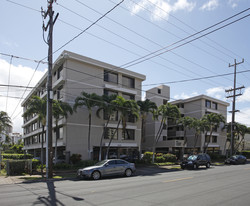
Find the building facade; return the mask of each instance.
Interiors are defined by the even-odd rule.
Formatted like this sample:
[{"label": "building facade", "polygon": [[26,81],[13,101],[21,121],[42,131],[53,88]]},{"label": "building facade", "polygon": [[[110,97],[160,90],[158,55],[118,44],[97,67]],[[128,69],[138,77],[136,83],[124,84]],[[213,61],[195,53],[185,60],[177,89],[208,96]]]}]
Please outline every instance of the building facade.
[{"label": "building facade", "polygon": [[[83,91],[87,93],[95,93],[100,96],[104,94],[110,95],[115,94],[122,96],[126,99],[141,100],[141,83],[146,79],[144,75],[137,73],[86,57],[68,51],[64,51],[54,63],[52,73],[52,80],[53,98],[66,102],[73,106],[75,102],[75,98]],[[73,115],[69,115],[67,119],[63,118],[59,121],[60,133],[57,145],[58,156],[62,155],[66,155],[66,159],[73,154],[80,154],[83,159],[88,159],[88,127],[89,125],[87,108],[83,107],[78,109]],[[130,155],[136,152],[140,149],[140,141],[141,133],[139,121],[132,121],[127,123],[127,131],[130,135],[123,134],[120,126],[110,146],[110,154],[115,155],[118,157],[122,155]],[[24,149],[36,156],[40,156],[41,149],[42,128],[37,116],[34,116],[24,120],[23,128],[24,134]],[[106,121],[103,114],[100,119],[96,115],[97,108],[94,108],[92,112],[91,138],[90,142],[92,159],[98,159],[98,155],[100,146],[101,139]],[[45,74],[36,86],[22,103],[25,112],[28,103],[31,97],[36,95],[46,99],[46,94],[47,74]],[[108,125],[108,130],[106,131],[102,145],[104,157],[109,141],[117,126],[118,120],[118,116],[114,115],[111,119]],[[55,133],[53,136],[53,147],[55,147]],[[46,143],[46,136],[44,140]]]},{"label": "building facade", "polygon": [[[182,126],[178,125],[174,122],[168,121],[166,126],[163,130],[159,140],[156,145],[156,151],[165,153],[168,152],[175,153],[178,157],[182,151],[187,154],[194,151],[198,152],[202,152],[204,148],[205,142],[207,147],[207,152],[225,154],[226,146],[226,130],[223,130],[224,124],[221,124],[212,134],[212,138],[208,140],[209,132],[206,138],[203,132],[198,139],[195,136],[195,132],[193,129],[189,129],[186,134],[187,140],[186,144],[184,146],[184,130]],[[182,117],[187,116],[196,118],[201,119],[205,115],[211,113],[218,113],[223,115],[227,120],[227,108],[229,105],[229,103],[204,95],[201,95],[183,100],[179,100],[170,102],[171,104],[176,105],[179,109]],[[152,147],[154,139],[158,131],[160,125],[159,121],[152,120],[152,115],[149,115],[147,120],[146,137],[142,147],[144,151],[151,151],[154,149]],[[145,97],[156,103],[158,107],[162,104],[166,103],[169,99],[169,87],[166,86],[156,87],[147,91]]]}]

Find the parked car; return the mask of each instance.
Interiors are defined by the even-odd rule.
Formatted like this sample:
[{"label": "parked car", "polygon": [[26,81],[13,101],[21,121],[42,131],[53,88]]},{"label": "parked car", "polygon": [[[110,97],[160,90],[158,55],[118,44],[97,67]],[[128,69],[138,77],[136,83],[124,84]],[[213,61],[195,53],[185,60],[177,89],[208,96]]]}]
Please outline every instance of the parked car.
[{"label": "parked car", "polygon": [[66,162],[65,157],[66,156],[58,156],[56,161],[54,156],[53,160],[53,164],[64,163]]},{"label": "parked car", "polygon": [[247,158],[245,156],[241,155],[235,155],[225,160],[225,164],[245,164],[247,162]]},{"label": "parked car", "polygon": [[93,166],[88,167],[81,169],[80,168],[77,172],[77,176],[81,178],[91,178],[95,180],[97,180],[101,178],[102,177],[107,176],[124,175],[128,177],[132,175],[135,171],[136,170],[135,165],[134,163],[130,163],[124,160],[120,159],[107,159],[109,160],[104,160],[99,162]]},{"label": "parked car", "polygon": [[211,164],[211,159],[209,155],[207,154],[200,154],[196,155],[192,155],[187,158],[187,160],[185,160],[181,163],[181,167],[182,169],[189,168],[196,169],[201,166],[206,166],[206,168],[210,168]]}]

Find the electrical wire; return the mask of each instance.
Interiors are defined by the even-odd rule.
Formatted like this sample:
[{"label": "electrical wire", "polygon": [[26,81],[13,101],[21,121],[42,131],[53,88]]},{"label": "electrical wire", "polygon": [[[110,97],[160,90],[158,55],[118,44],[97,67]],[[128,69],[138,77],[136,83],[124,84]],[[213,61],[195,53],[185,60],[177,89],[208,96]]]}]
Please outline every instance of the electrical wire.
[{"label": "electrical wire", "polygon": [[[11,55],[9,66],[9,70],[8,81],[8,86],[10,83],[10,77],[11,67],[13,58]],[[5,111],[7,112],[8,102],[9,89],[9,85],[7,88],[7,92],[6,105]]]}]

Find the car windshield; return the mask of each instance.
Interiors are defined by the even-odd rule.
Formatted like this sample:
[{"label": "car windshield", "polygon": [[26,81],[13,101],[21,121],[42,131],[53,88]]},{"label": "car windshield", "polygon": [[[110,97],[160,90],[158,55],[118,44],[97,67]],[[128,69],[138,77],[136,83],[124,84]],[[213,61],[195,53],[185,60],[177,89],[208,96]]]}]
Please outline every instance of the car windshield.
[{"label": "car windshield", "polygon": [[188,157],[188,160],[196,160],[197,159],[197,155],[192,155]]},{"label": "car windshield", "polygon": [[95,164],[95,166],[100,166],[106,163],[107,161],[108,160],[105,160],[101,161]]}]

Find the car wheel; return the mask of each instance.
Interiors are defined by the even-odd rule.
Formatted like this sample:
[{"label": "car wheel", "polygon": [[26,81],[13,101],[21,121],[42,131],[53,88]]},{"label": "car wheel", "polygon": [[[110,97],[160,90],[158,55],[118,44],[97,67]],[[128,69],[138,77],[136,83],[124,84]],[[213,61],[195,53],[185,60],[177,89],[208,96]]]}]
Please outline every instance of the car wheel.
[{"label": "car wheel", "polygon": [[198,165],[196,164],[194,164],[193,167],[194,171],[196,169],[198,169]]},{"label": "car wheel", "polygon": [[92,174],[92,178],[95,180],[97,180],[101,178],[101,175],[99,171],[94,171]]},{"label": "car wheel", "polygon": [[130,169],[126,169],[125,174],[126,177],[130,177],[132,174],[132,170]]},{"label": "car wheel", "polygon": [[210,163],[208,162],[207,161],[206,168],[210,168]]}]

